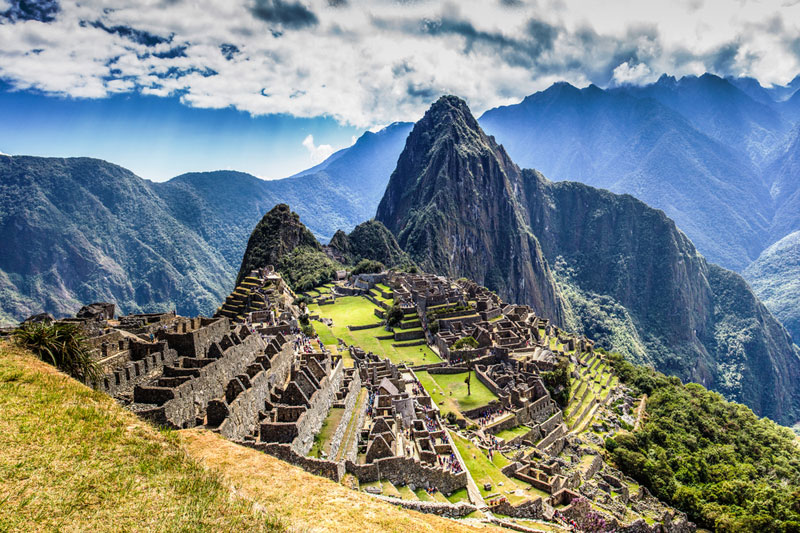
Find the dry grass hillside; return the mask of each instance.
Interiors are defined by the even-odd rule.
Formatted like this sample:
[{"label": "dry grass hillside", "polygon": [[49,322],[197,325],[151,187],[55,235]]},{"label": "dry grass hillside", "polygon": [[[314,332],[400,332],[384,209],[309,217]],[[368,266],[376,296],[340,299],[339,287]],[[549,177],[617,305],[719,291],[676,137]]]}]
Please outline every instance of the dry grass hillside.
[{"label": "dry grass hillside", "polygon": [[7,342],[0,342],[0,532],[35,531],[95,532],[144,531],[382,531],[413,532],[499,531],[400,509],[247,448],[233,444],[212,433],[199,430],[176,432],[159,430],[143,422],[103,394],[86,387]]}]

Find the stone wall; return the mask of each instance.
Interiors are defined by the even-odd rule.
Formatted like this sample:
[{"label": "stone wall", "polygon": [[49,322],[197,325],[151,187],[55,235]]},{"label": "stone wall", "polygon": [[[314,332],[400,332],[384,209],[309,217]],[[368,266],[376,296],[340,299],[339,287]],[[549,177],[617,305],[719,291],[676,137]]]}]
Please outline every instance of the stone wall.
[{"label": "stone wall", "polygon": [[136,361],[128,361],[124,366],[106,374],[101,381],[100,386],[103,391],[112,396],[130,393],[135,386],[145,382],[162,373],[164,365],[173,365],[178,356],[176,351],[164,346],[162,351],[151,353]]},{"label": "stone wall", "polygon": [[[269,369],[261,371],[249,379],[250,386],[241,391],[232,401],[223,398],[216,400],[227,408],[228,416],[219,424],[218,431],[229,440],[240,440],[257,428],[259,411],[263,409],[270,391],[275,384],[285,382],[290,368],[293,355],[293,346],[291,337],[283,346],[280,352],[273,356],[273,361],[280,363],[273,366],[268,362]],[[210,414],[208,423],[212,423]]]},{"label": "stone wall", "polygon": [[382,326],[383,324],[382,322],[379,322],[370,324],[362,325],[356,325],[358,326],[349,325],[347,326],[349,331],[356,331],[369,329],[378,328]]},{"label": "stone wall", "polygon": [[562,424],[556,427],[556,429],[546,435],[537,445],[538,449],[544,450],[552,444],[566,433],[564,424]]},{"label": "stone wall", "polygon": [[583,475],[584,479],[591,479],[603,466],[603,461],[601,455],[596,455],[589,466],[585,471]]},{"label": "stone wall", "polygon": [[474,505],[461,501],[456,504],[432,501],[408,500],[382,495],[373,495],[374,497],[387,502],[391,504],[400,506],[404,508],[435,515],[444,516],[450,518],[462,518],[478,509]]},{"label": "stone wall", "polygon": [[368,482],[386,479],[396,485],[407,485],[425,488],[434,488],[446,495],[467,486],[467,473],[463,471],[457,474],[424,465],[416,460],[404,457],[387,457],[365,465],[359,465],[349,461],[345,462],[347,472],[353,474],[362,482]]},{"label": "stone wall", "polygon": [[199,329],[185,333],[178,333],[164,332],[159,335],[159,338],[164,338],[168,343],[170,347],[174,349],[182,356],[202,358],[207,352],[210,345],[229,333],[230,329],[228,318],[217,318],[219,319],[209,320],[207,324]]},{"label": "stone wall", "polygon": [[257,443],[245,441],[239,444],[264,452],[286,462],[302,468],[310,473],[330,479],[336,482],[340,482],[344,475],[345,469],[343,464],[327,460],[313,458],[301,455],[294,451],[291,446],[287,444],[267,443]]},{"label": "stone wall", "polygon": [[547,435],[560,425],[563,421],[563,416],[562,411],[558,410],[555,414],[539,425],[539,429],[543,432],[541,433]]},{"label": "stone wall", "polygon": [[465,366],[442,366],[438,363],[439,366],[429,368],[428,371],[429,374],[449,374],[466,373],[469,369]]},{"label": "stone wall", "polygon": [[490,507],[492,512],[515,518],[531,518],[538,519],[543,517],[543,502],[541,497],[528,500],[516,506],[511,505],[507,500],[503,501],[496,505]]},{"label": "stone wall", "polygon": [[414,330],[394,330],[394,341],[406,341],[419,339],[424,338],[424,334],[423,330],[418,329]]},{"label": "stone wall", "polygon": [[492,400],[489,404],[466,411],[462,411],[462,414],[466,417],[472,419],[480,417],[483,412],[488,409],[500,408],[502,406],[501,402],[497,400]]},{"label": "stone wall", "polygon": [[[213,399],[223,396],[228,384],[235,376],[245,373],[248,366],[254,362],[256,357],[264,352],[265,343],[256,335],[250,335],[238,344],[231,345],[222,356],[197,369],[198,375],[173,388],[165,387],[146,387],[138,386],[134,388],[134,402],[145,404],[160,404],[159,407],[139,412],[142,416],[160,424],[175,428],[183,428],[194,427],[204,416],[207,405]],[[227,318],[223,321],[227,326]]]},{"label": "stone wall", "polygon": [[496,423],[488,426],[483,430],[491,434],[495,434],[501,431],[515,427],[520,425],[516,416],[512,416]]}]

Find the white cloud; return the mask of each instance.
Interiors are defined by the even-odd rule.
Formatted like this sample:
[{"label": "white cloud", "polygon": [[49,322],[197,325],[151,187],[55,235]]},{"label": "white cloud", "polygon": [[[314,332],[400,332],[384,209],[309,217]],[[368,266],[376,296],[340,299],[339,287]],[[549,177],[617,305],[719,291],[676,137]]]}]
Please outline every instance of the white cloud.
[{"label": "white cloud", "polygon": [[800,70],[800,3],[783,6],[784,0],[738,0],[733,8],[729,0],[700,0],[648,2],[609,0],[598,9],[596,0],[542,0],[517,4],[512,8],[483,0],[400,2],[389,0],[350,0],[335,8],[326,0],[288,0],[273,2],[248,0],[173,2],[161,0],[84,0],[79,3],[62,1],[54,22],[46,23],[31,20],[0,24],[0,77],[17,87],[83,98],[96,98],[133,90],[155,95],[179,94],[187,105],[212,108],[233,107],[254,114],[285,113],[300,117],[330,116],[343,123],[367,128],[400,120],[416,120],[441,93],[463,96],[477,114],[493,106],[512,103],[561,79],[579,85],[646,82],[664,72],[679,76],[711,70],[720,74],[755,75],[765,84],[789,82]]},{"label": "white cloud", "polygon": [[644,63],[640,63],[633,65],[626,61],[614,68],[611,82],[615,85],[636,84],[652,81],[655,76],[648,66]]},{"label": "white cloud", "polygon": [[313,135],[310,134],[303,140],[302,145],[308,150],[312,164],[319,164],[333,154],[334,149],[330,144],[315,145]]}]

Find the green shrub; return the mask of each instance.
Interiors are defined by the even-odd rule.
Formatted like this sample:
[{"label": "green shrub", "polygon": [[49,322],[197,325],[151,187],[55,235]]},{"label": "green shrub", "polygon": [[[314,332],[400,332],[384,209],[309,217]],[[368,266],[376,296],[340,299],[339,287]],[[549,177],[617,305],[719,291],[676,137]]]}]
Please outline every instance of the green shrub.
[{"label": "green shrub", "polygon": [[386,323],[388,327],[393,327],[401,323],[404,317],[404,312],[400,307],[396,305],[392,305],[386,312]]},{"label": "green shrub", "polygon": [[644,424],[634,433],[621,433],[606,441],[606,447],[618,468],[644,485],[656,496],[683,511],[701,527],[723,532],[795,532],[800,519],[800,458],[795,436],[788,428],[784,428],[765,418],[759,418],[746,406],[724,400],[722,396],[694,383],[683,385],[676,377],[668,377],[647,367],[634,366],[617,354],[610,354],[605,358],[614,368],[621,381],[639,392],[648,394]]},{"label": "green shrub", "polygon": [[66,323],[37,323],[24,325],[13,331],[13,338],[18,345],[29,350],[42,360],[60,369],[74,378],[91,385],[96,386],[102,376],[100,368],[90,355],[90,349],[87,339],[79,325]]},{"label": "green shrub", "polygon": [[454,343],[452,347],[454,350],[458,350],[466,348],[478,348],[478,341],[471,336],[467,336],[469,337],[464,337],[458,340]]},{"label": "green shrub", "polygon": [[362,259],[355,267],[351,273],[353,275],[364,274],[377,273],[381,272],[386,269],[382,262],[366,259]]}]

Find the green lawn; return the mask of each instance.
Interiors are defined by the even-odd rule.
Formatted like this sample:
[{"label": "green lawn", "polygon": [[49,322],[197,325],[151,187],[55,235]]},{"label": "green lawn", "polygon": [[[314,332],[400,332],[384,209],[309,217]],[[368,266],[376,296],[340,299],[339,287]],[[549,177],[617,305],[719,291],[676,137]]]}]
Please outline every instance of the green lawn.
[{"label": "green lawn", "polygon": [[328,326],[320,322],[316,321],[311,321],[313,327],[319,338],[324,345],[337,345],[338,343],[337,337],[334,335]]},{"label": "green lawn", "polygon": [[495,435],[499,438],[502,438],[507,441],[514,439],[514,438],[522,436],[529,432],[531,428],[521,425],[516,427],[500,431]]},{"label": "green lawn", "polygon": [[425,372],[417,372],[418,378],[436,403],[443,402],[439,407],[444,415],[451,411],[461,411],[470,410],[487,404],[491,401],[498,398],[478,380],[473,373],[471,381],[471,394],[467,396],[467,386],[464,381],[468,373],[450,374],[429,374]]},{"label": "green lawn", "polygon": [[[478,486],[482,496],[486,497],[490,494],[502,492],[513,505],[519,503],[526,498],[510,494],[504,494],[509,490],[521,489],[525,490],[530,488],[530,485],[504,475],[500,470],[484,453],[471,442],[450,431],[454,442],[471,475]],[[488,491],[484,490],[484,486],[487,482],[492,484],[492,488]],[[502,487],[498,485],[499,481],[503,483]]]},{"label": "green lawn", "polygon": [[457,503],[461,501],[469,502],[468,492],[466,488],[461,488],[463,489],[459,489],[448,496],[441,495],[439,492],[435,493],[434,497],[437,501],[441,501],[453,503]]},{"label": "green lawn", "polygon": [[383,327],[379,327],[356,331],[349,331],[347,325],[365,325],[377,323],[381,321],[374,313],[376,306],[364,297],[356,296],[338,297],[335,304],[320,306],[315,304],[309,305],[309,313],[333,319],[333,326],[329,329],[334,339],[341,338],[346,342],[377,354],[382,357],[386,357],[396,364],[407,362],[413,365],[436,363],[442,361],[427,345],[404,347],[393,347],[394,339],[378,340],[376,336],[391,335]]}]

